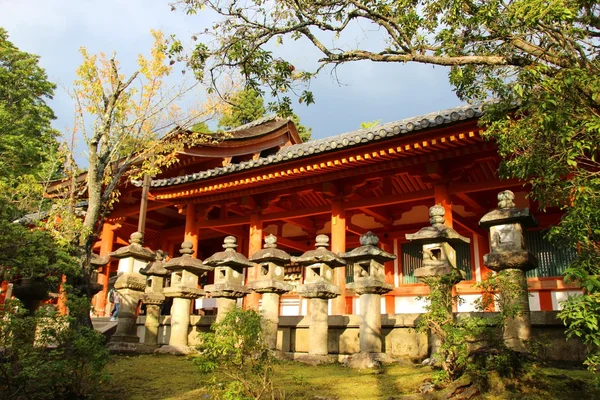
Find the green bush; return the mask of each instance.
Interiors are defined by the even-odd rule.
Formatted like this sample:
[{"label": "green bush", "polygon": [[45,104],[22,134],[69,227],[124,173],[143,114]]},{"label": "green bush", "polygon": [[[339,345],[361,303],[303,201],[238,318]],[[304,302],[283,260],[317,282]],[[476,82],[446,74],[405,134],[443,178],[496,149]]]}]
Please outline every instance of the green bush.
[{"label": "green bush", "polygon": [[9,301],[0,314],[0,391],[7,400],[81,399],[92,397],[101,381],[107,377],[101,372],[108,361],[108,352],[104,346],[105,339],[101,334],[89,328],[74,324],[71,317],[58,315],[54,310],[43,309],[30,316],[17,301]]},{"label": "green bush", "polygon": [[195,361],[203,373],[212,373],[211,390],[214,398],[229,400],[264,399],[280,399],[285,398],[284,393],[273,386],[273,366],[276,360],[265,344],[262,335],[261,316],[255,311],[235,308],[226,314],[222,321],[213,324],[209,333],[201,333],[201,344],[198,348],[200,354]]}]

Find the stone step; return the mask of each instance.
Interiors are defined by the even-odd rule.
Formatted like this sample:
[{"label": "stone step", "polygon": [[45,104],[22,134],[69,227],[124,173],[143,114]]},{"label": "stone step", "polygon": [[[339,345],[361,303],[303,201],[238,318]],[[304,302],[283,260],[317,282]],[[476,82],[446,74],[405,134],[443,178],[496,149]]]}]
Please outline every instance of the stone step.
[{"label": "stone step", "polygon": [[117,325],[117,321],[110,321],[110,317],[95,317],[97,318],[92,318],[92,322],[93,328],[108,337],[112,336],[112,335],[116,329]]}]

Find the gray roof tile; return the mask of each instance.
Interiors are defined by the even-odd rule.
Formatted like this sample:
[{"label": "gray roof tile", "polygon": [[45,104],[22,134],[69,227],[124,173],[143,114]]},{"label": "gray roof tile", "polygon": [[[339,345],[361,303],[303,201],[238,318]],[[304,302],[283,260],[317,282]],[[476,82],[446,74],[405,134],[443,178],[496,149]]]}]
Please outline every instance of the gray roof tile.
[{"label": "gray roof tile", "polygon": [[[265,165],[269,165],[325,152],[358,145],[396,136],[404,135],[414,131],[438,126],[479,117],[483,114],[481,107],[477,106],[464,105],[419,116],[387,123],[368,129],[361,129],[334,136],[293,145],[281,149],[277,154],[255,160],[247,161],[197,173],[171,178],[153,180],[150,187],[160,187],[169,186],[206,179],[206,178],[220,176]],[[234,129],[236,131],[250,128],[274,120],[276,116],[270,115]],[[133,181],[134,185],[141,186],[142,181]]]}]

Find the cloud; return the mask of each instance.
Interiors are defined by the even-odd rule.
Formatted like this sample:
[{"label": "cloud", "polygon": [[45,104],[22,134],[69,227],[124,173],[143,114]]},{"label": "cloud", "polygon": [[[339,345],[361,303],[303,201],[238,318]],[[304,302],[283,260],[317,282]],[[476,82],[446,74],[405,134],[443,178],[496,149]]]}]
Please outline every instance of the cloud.
[{"label": "cloud", "polygon": [[[194,33],[209,27],[215,16],[205,11],[189,17],[181,11],[171,12],[167,0],[0,0],[0,25],[7,29],[14,44],[21,49],[41,56],[41,65],[46,69],[50,79],[68,88],[75,77],[75,71],[81,60],[78,52],[79,46],[86,46],[90,52],[117,52],[125,70],[132,69],[138,53],[148,50],[151,44],[150,29],[160,29],[167,33],[175,33],[185,41]],[[360,122],[380,119],[385,122],[430,112],[459,104],[447,81],[447,69],[413,64],[379,64],[367,62],[355,62],[341,66],[336,70],[342,87],[325,72],[312,83],[311,88],[315,94],[317,103],[308,107],[299,104],[295,108],[303,123],[313,128],[315,139],[359,128]],[[314,66],[320,54],[311,44],[287,39],[276,51],[289,58],[301,68]],[[380,46],[381,33],[368,26],[361,25],[354,28],[348,35],[341,38],[340,46]],[[59,118],[54,125],[62,130],[72,122],[72,101],[60,89],[51,104]]]}]

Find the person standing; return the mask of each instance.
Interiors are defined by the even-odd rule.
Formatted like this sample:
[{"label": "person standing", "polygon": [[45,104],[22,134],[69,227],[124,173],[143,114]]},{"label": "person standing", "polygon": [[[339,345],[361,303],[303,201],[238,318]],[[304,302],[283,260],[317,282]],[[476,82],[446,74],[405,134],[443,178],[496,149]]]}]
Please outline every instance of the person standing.
[{"label": "person standing", "polygon": [[113,308],[111,312],[111,316],[110,321],[116,321],[118,317],[118,315],[120,308],[120,297],[117,291],[113,288],[109,293],[109,301],[113,303]]}]

